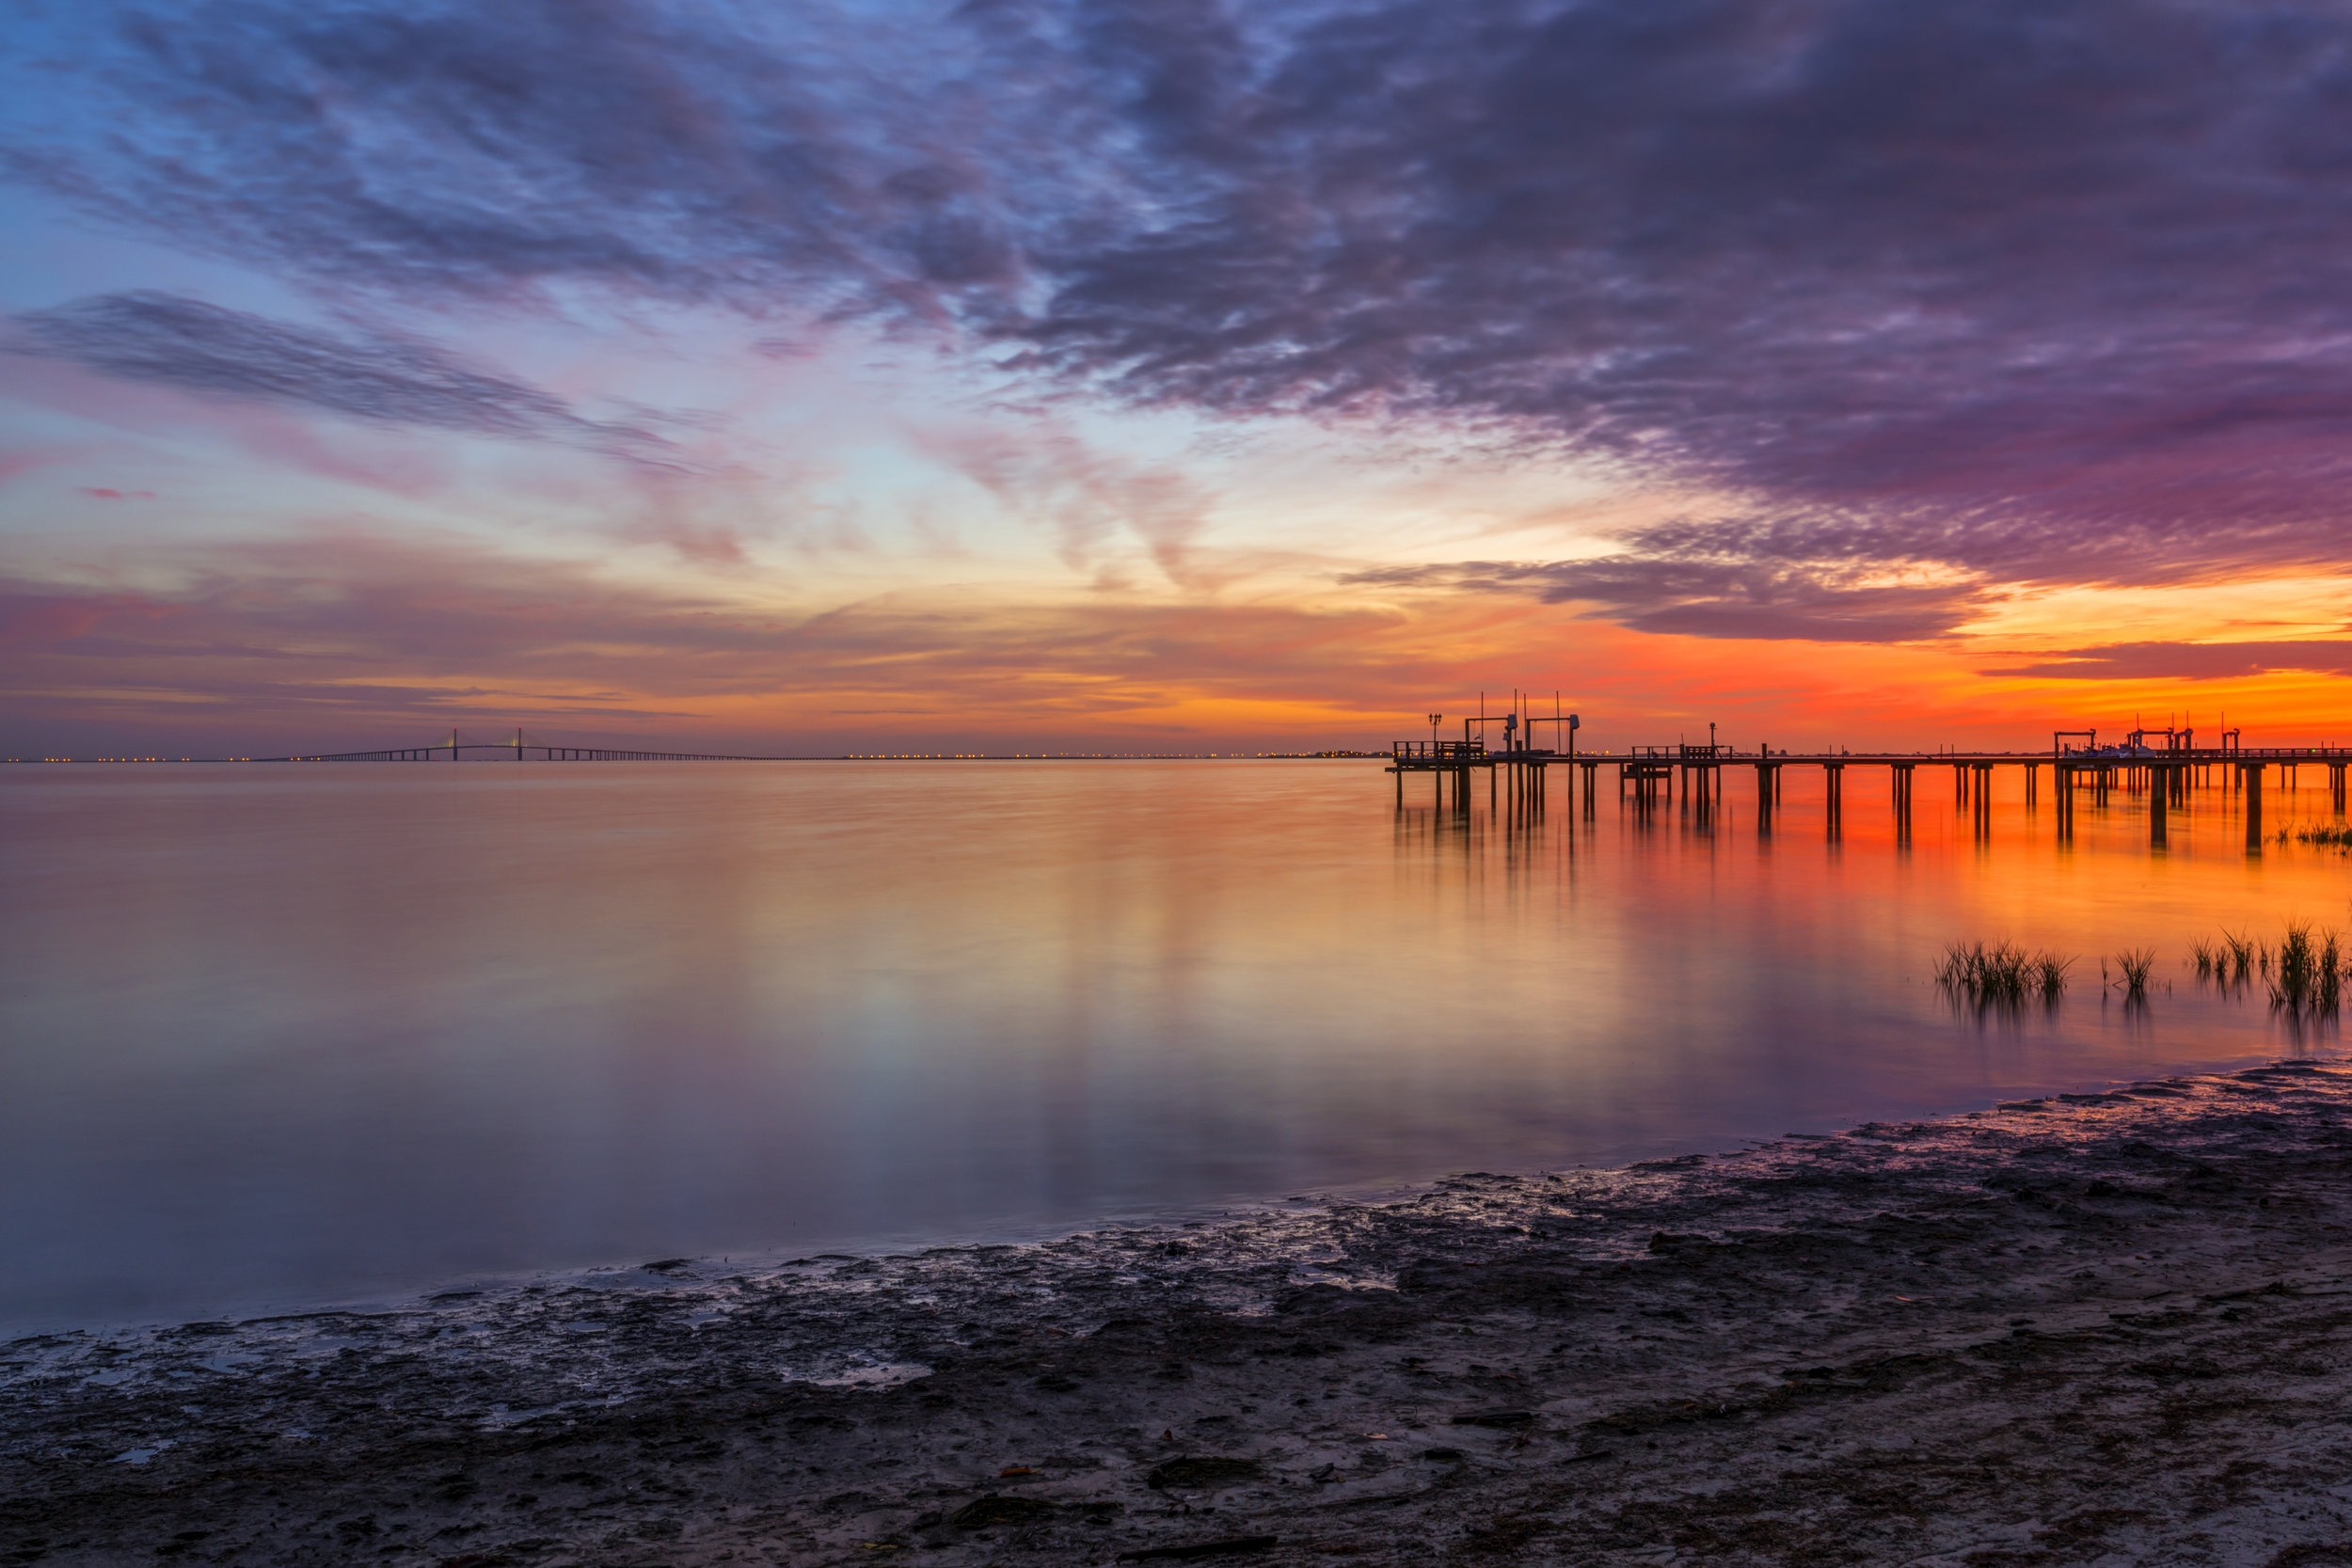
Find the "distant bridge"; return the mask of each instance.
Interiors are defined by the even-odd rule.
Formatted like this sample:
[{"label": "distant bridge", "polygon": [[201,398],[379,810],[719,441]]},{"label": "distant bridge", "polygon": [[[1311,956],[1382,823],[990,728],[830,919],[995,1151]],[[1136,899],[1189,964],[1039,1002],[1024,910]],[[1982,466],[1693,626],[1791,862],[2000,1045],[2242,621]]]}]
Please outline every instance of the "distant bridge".
[{"label": "distant bridge", "polygon": [[239,759],[256,762],[428,762],[443,758],[453,761],[492,759],[563,761],[763,761],[803,760],[788,756],[699,753],[568,745],[529,739],[519,727],[509,739],[493,742],[465,742],[453,730],[447,741],[422,747],[398,747],[367,751]]}]

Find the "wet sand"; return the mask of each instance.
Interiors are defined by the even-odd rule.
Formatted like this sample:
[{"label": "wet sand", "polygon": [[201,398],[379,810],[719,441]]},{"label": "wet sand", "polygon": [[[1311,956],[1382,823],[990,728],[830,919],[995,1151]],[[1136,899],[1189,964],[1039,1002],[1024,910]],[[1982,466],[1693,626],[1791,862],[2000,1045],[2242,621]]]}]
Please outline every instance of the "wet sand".
[{"label": "wet sand", "polygon": [[1203,1226],[1098,1232],[1044,1244],[809,1259],[757,1271],[677,1259],[370,1311],[45,1337],[0,1346],[0,1563],[501,1564],[1316,1562],[2352,1564],[2352,1069],[2298,1061],[2232,1075],[2179,1079],[1612,1172],[1458,1177],[1392,1204],[1304,1203]]}]

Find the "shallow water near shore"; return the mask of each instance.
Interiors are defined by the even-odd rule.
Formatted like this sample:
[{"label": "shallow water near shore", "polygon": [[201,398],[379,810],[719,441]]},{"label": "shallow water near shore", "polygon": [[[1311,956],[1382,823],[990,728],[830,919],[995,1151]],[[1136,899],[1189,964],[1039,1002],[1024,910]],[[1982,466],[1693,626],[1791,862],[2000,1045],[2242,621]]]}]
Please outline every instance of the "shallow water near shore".
[{"label": "shallow water near shore", "polygon": [[[2340,850],[2274,844],[2249,855],[2236,796],[2200,790],[2153,852],[2141,798],[2081,804],[2071,847],[2008,775],[1982,840],[1938,768],[1920,770],[1911,842],[1897,843],[1882,774],[1851,772],[1839,836],[1826,832],[1815,777],[1794,771],[1768,835],[1738,775],[1715,821],[1569,807],[1557,776],[1546,815],[1438,813],[1414,790],[1401,812],[1376,762],[1241,762],[26,768],[0,775],[0,1332],[411,1291],[474,1274],[1008,1235],[1423,1180],[1445,1171],[1596,1166],[2333,1046],[2329,1033],[2195,981],[2187,943],[2228,926],[2273,940],[2287,918],[2345,926],[2352,863]],[[2078,956],[2058,1007],[1986,1017],[1954,1006],[1931,978],[1945,942],[2005,937]],[[2153,946],[2157,976],[2145,1007],[2101,988],[2100,955]],[[2318,787],[2266,798],[2268,826],[2337,820]]]}]

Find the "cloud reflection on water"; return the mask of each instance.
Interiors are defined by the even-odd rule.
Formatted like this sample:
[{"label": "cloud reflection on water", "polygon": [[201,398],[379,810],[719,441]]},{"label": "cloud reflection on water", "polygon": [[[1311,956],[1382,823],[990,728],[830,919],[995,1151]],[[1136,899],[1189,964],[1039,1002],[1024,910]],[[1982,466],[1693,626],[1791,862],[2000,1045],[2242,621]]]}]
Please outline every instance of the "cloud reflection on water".
[{"label": "cloud reflection on water", "polygon": [[1039,1228],[1439,1173],[1620,1162],[2307,1045],[2256,1002],[2169,986],[2130,1018],[2079,986],[2053,1014],[1954,1019],[1929,978],[1945,942],[2003,935],[2076,954],[2151,944],[2174,968],[2213,927],[2341,914],[2341,853],[2281,846],[2250,859],[2222,796],[2200,794],[2156,854],[2130,800],[2082,808],[2070,849],[2004,790],[1984,841],[1922,787],[1910,845],[1898,846],[1877,774],[1853,769],[1836,841],[1803,771],[1763,839],[1740,778],[1703,832],[1672,809],[1645,821],[1605,798],[1589,822],[1560,798],[1539,820],[1393,808],[1390,782],[1370,763],[744,766],[542,765],[8,771],[7,1000],[0,1156],[12,1320],[186,1312],[218,1302],[321,1297],[490,1270]]}]

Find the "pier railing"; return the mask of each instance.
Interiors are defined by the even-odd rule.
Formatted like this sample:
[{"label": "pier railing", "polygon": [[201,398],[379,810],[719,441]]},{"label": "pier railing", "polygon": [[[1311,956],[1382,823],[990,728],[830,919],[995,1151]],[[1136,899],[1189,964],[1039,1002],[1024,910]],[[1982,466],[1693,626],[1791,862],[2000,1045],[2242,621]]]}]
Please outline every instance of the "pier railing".
[{"label": "pier railing", "polygon": [[1741,755],[1731,744],[1711,743],[1706,744],[1677,743],[1672,745],[1642,745],[1629,748],[1629,754],[1638,760],[1677,762],[1713,762],[1734,760]]}]

